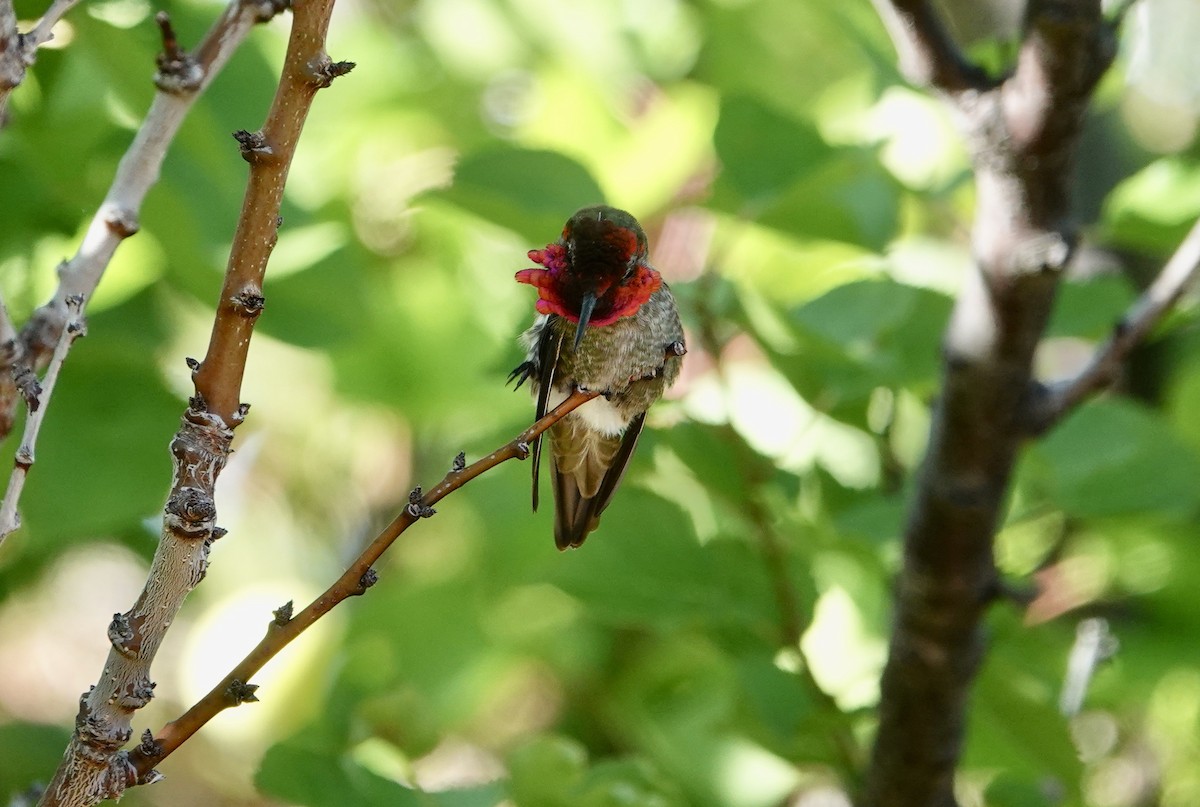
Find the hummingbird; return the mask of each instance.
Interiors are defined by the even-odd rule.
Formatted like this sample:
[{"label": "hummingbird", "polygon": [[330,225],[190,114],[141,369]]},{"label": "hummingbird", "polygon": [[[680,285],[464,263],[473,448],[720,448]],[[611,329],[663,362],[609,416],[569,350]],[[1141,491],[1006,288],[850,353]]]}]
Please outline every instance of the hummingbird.
[{"label": "hummingbird", "polygon": [[[508,377],[518,388],[528,379],[535,399],[538,420],[578,388],[603,393],[565,416],[549,429],[550,469],[555,502],[555,545],[561,550],[578,547],[597,526],[623,476],[644,425],[647,410],[678,377],[685,349],[684,335],[673,296],[649,260],[647,236],[632,214],[606,205],[585,207],[569,218],[558,240],[527,254],[539,267],[516,272],[517,281],[537,288],[536,319],[522,337],[528,356]],[[533,510],[537,512],[541,437],[532,445]]]}]

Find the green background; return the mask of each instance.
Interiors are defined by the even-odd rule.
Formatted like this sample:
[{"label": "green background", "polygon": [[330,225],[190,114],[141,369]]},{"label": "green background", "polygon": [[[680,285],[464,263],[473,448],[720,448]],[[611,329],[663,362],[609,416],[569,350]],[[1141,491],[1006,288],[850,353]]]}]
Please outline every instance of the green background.
[{"label": "green background", "polygon": [[[637,214],[679,302],[690,345],[684,377],[652,413],[631,471],[600,529],[579,552],[555,552],[550,513],[529,513],[529,467],[511,462],[464,488],[404,536],[379,565],[380,584],[340,608],[257,676],[261,702],[223,714],[163,764],[164,783],[129,792],[125,804],[552,806],[833,804],[855,786],[870,745],[904,513],[938,386],[939,337],[969,261],[973,191],[968,162],[943,107],[899,80],[892,47],[869,4],[780,0],[428,0],[342,4],[327,42],[331,55],[358,67],[318,96],[294,162],[243,393],[253,407],[218,486],[219,523],[229,530],[155,662],[156,700],[135,719],[136,733],[174,718],[254,646],[279,604],[315,597],[406,502],[409,489],[438,481],[460,449],[473,461],[514,436],[531,420],[532,401],[505,388],[534,297],[512,277],[578,207],[602,200]],[[1044,587],[1031,607],[1000,603],[988,615],[989,654],[973,696],[960,791],[967,805],[1191,805],[1200,801],[1200,552],[1200,328],[1188,303],[1135,356],[1120,393],[1088,404],[1023,454],[997,546],[998,565],[1015,584]],[[110,615],[127,609],[141,587],[171,474],[167,446],[191,390],[184,356],[202,356],[247,170],[229,133],[262,125],[291,19],[257,28],[189,115],[142,210],[142,232],[122,245],[89,309],[89,335],[74,347],[52,402],[23,504],[24,529],[0,549],[0,800],[54,771],[82,693],[101,670]],[[73,253],[153,95],[154,6],[134,0],[83,3],[13,96],[0,138],[0,291],[18,325],[53,292],[55,264]],[[1121,60],[1098,90],[1079,157],[1077,205],[1086,247],[1062,292],[1039,367],[1046,378],[1068,373],[1101,340],[1200,213],[1200,164],[1187,111],[1153,116],[1175,145],[1129,133],[1150,96]],[[1098,671],[1079,717],[1064,719],[1056,705],[1079,620],[1106,617],[1121,647]],[[182,42],[195,43],[220,11],[212,2],[164,2]],[[970,45],[984,64],[1005,64],[1014,47],[1002,31]],[[17,3],[27,21],[42,5]]]}]

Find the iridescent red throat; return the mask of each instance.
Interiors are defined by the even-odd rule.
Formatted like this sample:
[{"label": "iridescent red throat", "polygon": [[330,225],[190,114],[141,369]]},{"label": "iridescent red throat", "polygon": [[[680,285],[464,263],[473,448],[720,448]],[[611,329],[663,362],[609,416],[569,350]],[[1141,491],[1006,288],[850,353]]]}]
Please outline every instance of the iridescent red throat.
[{"label": "iridescent red throat", "polygon": [[543,249],[529,251],[528,257],[544,269],[530,268],[517,272],[515,276],[518,282],[534,286],[539,291],[535,309],[541,314],[557,314],[577,323],[580,317],[579,309],[584,289],[590,287],[598,300],[588,323],[589,327],[610,325],[619,319],[634,315],[661,285],[662,279],[658,272],[644,262],[637,263],[628,277],[621,273],[594,272],[586,276],[571,267],[566,246],[561,243],[550,243]]}]

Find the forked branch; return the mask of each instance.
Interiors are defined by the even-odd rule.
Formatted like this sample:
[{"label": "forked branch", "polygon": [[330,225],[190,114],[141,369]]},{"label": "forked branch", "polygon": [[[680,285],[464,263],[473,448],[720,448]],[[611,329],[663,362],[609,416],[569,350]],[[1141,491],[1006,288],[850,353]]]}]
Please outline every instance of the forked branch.
[{"label": "forked branch", "polygon": [[[166,152],[194,101],[220,71],[254,25],[267,20],[286,7],[285,0],[233,0],[192,55],[180,49],[164,13],[156,18],[164,31],[164,53],[159,58],[155,82],[159,90],[135,138],[123,156],[106,197],[94,215],[76,255],[58,267],[59,285],[51,300],[34,312],[19,334],[10,336],[0,327],[0,440],[10,432],[22,401],[29,399],[18,382],[37,385],[37,374],[47,367],[60,344],[68,351],[72,340],[62,340],[68,322],[84,320],[84,310],[121,242],[137,232],[140,209],[147,192],[157,181]],[[13,512],[0,526],[0,543],[16,526],[21,485],[10,484],[4,506]],[[44,418],[53,384],[44,384],[45,394],[38,399]],[[35,30],[48,35],[47,14]],[[64,11],[70,4],[60,0],[50,10]],[[4,5],[9,0],[0,0],[0,22]],[[31,442],[26,445],[31,455],[35,445]],[[58,361],[59,367],[66,358],[65,351]]]},{"label": "forked branch", "polygon": [[1040,393],[1030,396],[1033,404],[1030,416],[1031,430],[1036,434],[1050,428],[1092,395],[1104,389],[1117,379],[1125,361],[1136,346],[1140,345],[1200,276],[1200,220],[1198,220],[1154,281],[1136,301],[1117,324],[1107,341],[1101,345],[1081,371],[1073,377],[1048,384]]},{"label": "forked branch", "polygon": [[184,714],[168,724],[156,735],[147,734],[140,745],[130,753],[129,760],[140,776],[145,776],[162,760],[174,751],[221,711],[252,699],[244,696],[255,689],[248,682],[265,664],[314,623],[346,599],[363,593],[377,581],[373,566],[394,541],[419,519],[434,515],[433,505],[472,480],[510,459],[526,459],[534,440],[570,412],[599,395],[592,391],[577,390],[558,406],[504,446],[468,466],[462,454],[455,458],[452,468],[437,485],[424,494],[419,486],[412,492],[408,506],[371,542],[341,576],[323,593],[297,614],[291,615],[290,603],[276,613],[260,643],[199,701]]},{"label": "forked branch", "polygon": [[992,544],[1021,442],[1035,353],[1052,310],[1056,287],[1077,243],[1070,208],[1071,170],[1088,101],[1115,53],[1113,24],[1102,16],[1100,0],[1032,0],[1027,4],[1024,36],[1013,71],[993,88],[979,82],[948,40],[929,3],[918,0],[876,0],[903,60],[916,61],[916,77],[932,84],[954,103],[975,165],[977,203],[971,248],[977,264],[964,280],[944,341],[943,387],[934,413],[928,447],[905,524],[903,565],[896,588],[894,625],[882,680],[878,730],[861,803],[866,807],[950,807],[956,804],[954,782],[966,727],[968,695],[984,654],[981,616],[999,591]]},{"label": "forked branch", "polygon": [[85,327],[78,313],[82,306],[83,301],[77,297],[68,301],[69,309],[77,314],[63,330],[50,362],[45,376],[40,384],[30,373],[19,386],[27,402],[29,413],[5,494],[0,506],[0,544],[20,526],[20,518],[16,507],[29,472],[35,461],[35,448],[39,432],[47,410],[45,405],[53,393],[59,372],[72,342],[85,334]]},{"label": "forked branch", "polygon": [[3,126],[8,98],[12,91],[24,80],[26,69],[34,64],[38,48],[52,38],[52,27],[80,0],[55,0],[31,31],[21,34],[17,28],[17,21],[12,0],[0,0],[0,127]]},{"label": "forked branch", "polygon": [[[44,806],[86,807],[108,798],[118,798],[130,785],[157,781],[157,772],[135,770],[122,748],[130,739],[133,714],[152,698],[155,686],[150,677],[151,664],[185,597],[206,573],[210,545],[225,532],[216,526],[215,484],[231,448],[234,428],[243,420],[249,406],[237,402],[253,325],[263,307],[262,284],[268,258],[274,245],[284,182],[315,92],[328,85],[335,68],[323,48],[334,0],[308,0],[297,5],[279,87],[262,131],[253,136],[258,146],[252,156],[243,151],[252,166],[204,366],[193,361],[195,390],[170,447],[174,462],[173,485],[164,508],[162,534],[143,590],[129,612],[115,614],[107,632],[112,646],[97,684],[81,697],[75,730],[64,757],[40,804]],[[181,69],[179,80],[188,84],[193,74],[187,59],[180,59],[167,25],[164,61]],[[115,220],[124,228],[127,210],[117,210]],[[242,5],[227,12],[237,18]],[[113,245],[101,231],[96,237]],[[211,46],[219,50],[226,46],[218,41]],[[100,230],[110,229],[112,217]]]},{"label": "forked branch", "polygon": [[872,0],[898,51],[901,72],[912,82],[952,96],[967,91],[984,91],[994,84],[982,69],[967,60],[953,40],[941,18],[929,0]]}]

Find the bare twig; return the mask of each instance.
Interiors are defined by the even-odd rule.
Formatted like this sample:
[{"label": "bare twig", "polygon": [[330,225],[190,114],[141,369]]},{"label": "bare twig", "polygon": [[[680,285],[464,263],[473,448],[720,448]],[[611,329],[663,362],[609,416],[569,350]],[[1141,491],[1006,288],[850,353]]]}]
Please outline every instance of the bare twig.
[{"label": "bare twig", "polygon": [[1067,716],[1076,716],[1082,707],[1089,685],[1098,666],[1117,652],[1119,641],[1111,631],[1106,620],[1099,618],[1089,618],[1081,621],[1077,627],[1076,640],[1069,655],[1068,664],[1059,703],[1060,711]]},{"label": "bare twig", "polygon": [[52,27],[80,0],[54,0],[50,7],[31,31],[21,35],[17,29],[17,21],[11,0],[0,0],[0,127],[3,123],[8,99],[12,91],[24,80],[26,69],[35,63],[37,48],[52,38]]},{"label": "bare twig", "polygon": [[258,671],[287,645],[337,605],[351,597],[363,594],[377,579],[372,567],[397,538],[418,520],[434,515],[433,505],[472,480],[510,459],[526,459],[534,440],[570,412],[599,395],[593,391],[577,390],[557,407],[504,446],[470,465],[463,465],[460,454],[451,469],[437,485],[424,494],[419,487],[412,492],[408,506],[371,542],[341,576],[322,594],[296,615],[285,619],[277,612],[261,642],[199,701],[186,712],[130,753],[129,762],[143,777],[219,713],[244,701],[237,694]]},{"label": "bare twig", "polygon": [[[328,85],[334,67],[323,48],[334,0],[314,0],[297,5],[279,86],[253,156],[248,183],[205,364],[194,369],[195,391],[170,448],[175,462],[173,484],[164,509],[162,533],[144,589],[128,613],[114,615],[108,631],[112,647],[97,685],[82,696],[75,731],[64,757],[41,802],[44,807],[80,807],[120,796],[129,785],[157,781],[156,771],[137,772],[121,749],[132,735],[132,716],[154,696],[149,669],[166,633],[188,593],[205,575],[210,545],[225,533],[216,525],[215,484],[230,451],[234,429],[244,418],[249,406],[237,402],[253,325],[262,307],[262,281],[275,238],[284,183],[307,114],[317,90]],[[190,71],[185,60],[172,59],[168,52],[166,60],[180,64],[184,84]],[[252,692],[242,685],[235,694],[244,701]],[[226,18],[238,18],[241,6],[228,11]]]},{"label": "bare twig", "polygon": [[27,52],[26,59],[26,64],[31,65],[34,59],[33,52],[43,44],[53,38],[52,31],[55,24],[72,8],[77,4],[80,0],[54,0],[50,7],[30,32],[24,35],[21,43]]},{"label": "bare twig", "polygon": [[12,0],[0,0],[0,129],[6,121],[7,103],[11,91],[23,81],[26,67],[21,46],[21,38],[17,25],[17,20]]},{"label": "bare twig", "polygon": [[1,295],[0,298],[0,375],[9,374],[20,357],[20,344],[17,337],[17,333],[10,318]]},{"label": "bare twig", "polygon": [[[147,191],[157,182],[165,153],[195,100],[222,68],[255,24],[271,18],[283,5],[265,0],[233,0],[195,51],[193,58],[161,66],[155,80],[160,89],[141,127],[119,164],[113,183],[96,213],[76,254],[59,268],[59,285],[52,299],[36,311],[20,332],[25,364],[36,373],[45,367],[69,317],[66,300],[77,295],[89,300],[121,241],[138,231],[139,212]],[[0,373],[0,439],[11,429],[19,397],[11,378]]]},{"label": "bare twig", "polygon": [[68,300],[69,310],[77,314],[63,330],[39,389],[28,398],[29,413],[20,445],[16,453],[13,472],[10,476],[5,495],[0,505],[0,547],[8,536],[19,528],[20,522],[17,505],[29,472],[35,461],[35,449],[38,435],[48,407],[60,369],[72,342],[85,334],[84,324],[78,316],[83,300],[76,298]]},{"label": "bare twig", "polygon": [[[961,291],[944,342],[944,385],[933,418],[929,445],[911,505],[904,536],[904,557],[896,594],[896,615],[881,685],[880,720],[862,803],[867,807],[948,807],[955,804],[954,777],[965,729],[968,694],[984,653],[980,624],[984,610],[999,590],[993,558],[993,541],[1012,470],[1025,431],[1021,426],[1031,379],[1033,354],[1045,330],[1059,279],[1076,246],[1069,200],[1071,168],[1090,94],[1114,56],[1114,30],[1101,14],[1100,0],[1032,0],[1027,4],[1025,34],[1014,72],[994,89],[954,97],[976,169],[977,208],[971,248],[978,264]],[[941,27],[913,13],[933,14],[916,0],[894,0],[883,12],[911,20],[905,26],[890,25],[901,54],[913,50],[915,35],[931,81],[954,88],[961,83],[957,54],[939,43]]]},{"label": "bare twig", "polygon": [[1084,368],[1075,376],[1049,384],[1040,395],[1032,395],[1029,421],[1034,432],[1045,431],[1093,394],[1110,385],[1118,376],[1125,361],[1134,348],[1146,338],[1200,275],[1200,221],[1197,222],[1154,281],[1124,315],[1107,340],[1095,353]]},{"label": "bare twig", "polygon": [[912,83],[952,95],[968,91],[983,91],[994,85],[983,70],[966,60],[946,29],[941,19],[928,0],[872,0],[897,49],[902,72]]}]

